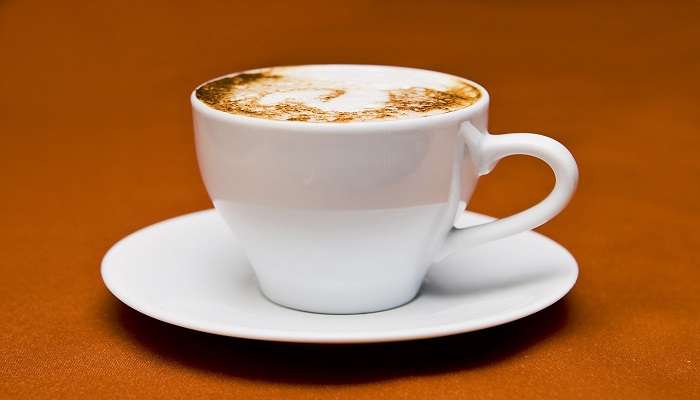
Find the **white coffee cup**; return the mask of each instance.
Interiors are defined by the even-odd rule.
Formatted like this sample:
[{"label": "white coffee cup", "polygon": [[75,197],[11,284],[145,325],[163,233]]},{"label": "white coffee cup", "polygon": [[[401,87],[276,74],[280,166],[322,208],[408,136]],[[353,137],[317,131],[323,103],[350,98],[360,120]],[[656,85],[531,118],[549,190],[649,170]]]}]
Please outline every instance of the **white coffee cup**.
[{"label": "white coffee cup", "polygon": [[[231,114],[211,108],[192,95],[197,154],[204,182],[214,205],[241,243],[255,272],[262,293],[275,303],[299,310],[338,314],[373,312],[402,305],[415,297],[430,266],[456,251],[534,228],[548,221],[563,209],[575,190],[579,173],[574,158],[564,146],[549,137],[527,133],[492,135],[487,132],[489,94],[479,84],[468,82],[481,91],[481,98],[473,105],[454,111],[417,118],[349,123],[281,121]],[[479,177],[489,172],[502,157],[516,154],[529,155],[545,161],[554,171],[556,182],[552,192],[537,205],[511,216],[473,227],[457,228],[464,204],[468,203]],[[396,67],[362,66],[368,68],[400,69]]]}]

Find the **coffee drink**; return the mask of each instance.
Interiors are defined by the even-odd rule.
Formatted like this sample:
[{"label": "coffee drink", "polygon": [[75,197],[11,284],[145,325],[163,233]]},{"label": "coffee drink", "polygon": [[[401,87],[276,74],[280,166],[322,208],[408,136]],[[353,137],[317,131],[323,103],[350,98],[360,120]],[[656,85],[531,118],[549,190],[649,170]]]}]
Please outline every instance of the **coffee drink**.
[{"label": "coffee drink", "polygon": [[357,65],[307,65],[301,66],[279,67],[251,70],[217,79],[204,84],[196,90],[196,98],[210,107],[227,113],[272,120],[341,123],[418,118],[457,110],[474,104],[481,96],[480,90],[462,78],[437,72],[397,67]]},{"label": "coffee drink", "polygon": [[[308,65],[252,70],[215,79],[198,87],[190,96],[199,165],[208,194],[221,217],[238,238],[264,297],[278,304],[303,311],[338,314],[363,313],[389,309],[408,302],[416,296],[430,268],[457,251],[528,230],[546,222],[563,209],[575,189],[578,175],[575,161],[566,148],[549,137],[525,133],[490,135],[487,128],[489,96],[485,88],[468,80],[437,72],[399,67],[359,65]],[[556,180],[552,194],[532,208],[502,219],[473,226],[464,222],[465,210],[480,176],[490,171],[503,157],[517,154],[531,155],[544,161],[553,169]],[[352,334],[361,339],[364,334],[360,326]],[[480,276],[467,274],[470,281]],[[227,265],[220,263],[222,274]]]}]

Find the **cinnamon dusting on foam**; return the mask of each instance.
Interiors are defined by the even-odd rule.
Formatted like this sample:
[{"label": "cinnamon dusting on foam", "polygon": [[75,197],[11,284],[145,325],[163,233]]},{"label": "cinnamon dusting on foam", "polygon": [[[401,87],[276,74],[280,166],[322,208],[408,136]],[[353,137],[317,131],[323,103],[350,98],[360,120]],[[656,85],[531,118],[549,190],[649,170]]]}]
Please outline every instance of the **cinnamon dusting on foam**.
[{"label": "cinnamon dusting on foam", "polygon": [[232,76],[221,78],[203,85],[196,90],[196,97],[212,108],[229,113],[274,120],[317,122],[345,122],[398,119],[404,117],[418,117],[448,112],[467,107],[475,103],[481,96],[480,91],[465,81],[455,79],[455,85],[444,90],[421,87],[412,87],[386,90],[387,99],[381,106],[364,108],[356,111],[346,111],[326,110],[306,104],[291,97],[276,103],[266,103],[261,101],[266,95],[305,90],[323,93],[316,97],[322,102],[326,103],[345,95],[349,88],[330,88],[317,82],[276,74],[269,70],[259,72],[242,73]]}]

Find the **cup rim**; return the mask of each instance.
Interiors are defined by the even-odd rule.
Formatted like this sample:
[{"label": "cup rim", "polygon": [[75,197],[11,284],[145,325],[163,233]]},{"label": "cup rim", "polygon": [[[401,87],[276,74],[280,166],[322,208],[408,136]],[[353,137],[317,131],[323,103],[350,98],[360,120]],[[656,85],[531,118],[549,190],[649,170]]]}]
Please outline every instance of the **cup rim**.
[{"label": "cup rim", "polygon": [[268,119],[230,113],[212,108],[196,97],[196,90],[207,83],[226,77],[253,70],[249,69],[225,74],[206,81],[200,84],[190,93],[190,100],[193,111],[202,113],[212,118],[225,122],[230,122],[260,128],[312,131],[327,131],[331,130],[335,132],[354,131],[369,129],[374,130],[384,128],[393,129],[410,128],[444,122],[455,119],[461,121],[467,120],[471,115],[475,114],[488,107],[490,99],[489,93],[482,85],[469,79],[443,72],[418,68],[387,65],[363,64],[299,64],[295,65],[276,66],[268,68],[279,68],[305,66],[370,67],[385,67],[436,73],[448,75],[465,81],[479,90],[481,94],[480,98],[474,103],[466,107],[451,111],[414,118],[382,120],[349,122],[345,123],[331,122],[292,121]]}]

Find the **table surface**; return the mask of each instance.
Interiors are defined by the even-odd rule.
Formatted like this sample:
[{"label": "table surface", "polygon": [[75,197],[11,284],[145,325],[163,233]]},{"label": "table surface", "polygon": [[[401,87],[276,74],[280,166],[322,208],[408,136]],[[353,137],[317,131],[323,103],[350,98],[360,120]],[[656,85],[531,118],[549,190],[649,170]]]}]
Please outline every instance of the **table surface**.
[{"label": "table surface", "polygon": [[[2,255],[0,286],[0,398],[75,398],[82,396],[171,399],[222,396],[241,398],[447,398],[467,395],[474,398],[700,398],[700,271],[698,263],[699,182],[700,2],[488,2],[413,1],[277,2],[185,1],[123,2],[46,2],[9,0],[0,3],[0,87]],[[188,95],[199,82],[232,71],[267,65],[343,62],[403,65],[439,70],[469,77],[491,89],[491,132],[537,131],[563,141],[578,158],[581,174],[579,191],[566,211],[538,230],[563,244],[577,257],[582,271],[577,285],[563,301],[528,318],[489,330],[440,339],[383,345],[323,346],[267,343],[219,337],[182,329],[145,317],[116,301],[103,286],[98,272],[102,255],[115,241],[138,228],[172,216],[211,207],[196,167]],[[501,217],[534,203],[548,192],[553,180],[548,169],[536,160],[519,157],[506,159],[483,181],[469,209]]]}]

